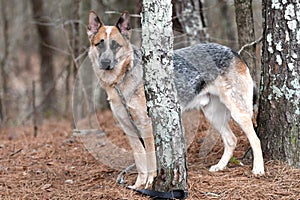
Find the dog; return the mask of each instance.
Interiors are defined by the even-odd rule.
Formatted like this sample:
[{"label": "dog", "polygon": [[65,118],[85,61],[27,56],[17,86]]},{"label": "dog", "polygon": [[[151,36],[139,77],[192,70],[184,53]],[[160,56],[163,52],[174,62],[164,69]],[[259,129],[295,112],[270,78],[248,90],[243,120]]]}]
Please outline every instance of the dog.
[{"label": "dog", "polygon": [[[254,83],[251,77],[247,66],[238,55],[229,48],[215,43],[206,43],[192,46],[174,51],[173,61],[174,67],[174,81],[176,86],[178,98],[182,111],[193,109],[201,109],[207,119],[216,130],[220,133],[225,147],[223,155],[218,163],[210,167],[211,172],[223,170],[227,165],[232,156],[237,143],[237,139],[230,128],[228,123],[231,116],[245,133],[249,140],[253,151],[254,158],[252,171],[254,175],[264,175],[264,169],[263,158],[260,141],[256,134],[252,124],[253,106],[253,93]],[[133,153],[138,174],[135,183],[131,188],[137,188],[143,186],[150,187],[156,175],[156,162],[154,142],[151,121],[147,114],[146,100],[144,91],[142,58],[141,51],[129,42],[131,31],[129,14],[125,12],[121,15],[115,26],[106,26],[92,10],[89,14],[89,20],[87,31],[90,43],[89,56],[95,73],[101,85],[106,92],[114,116],[128,137]]]}]

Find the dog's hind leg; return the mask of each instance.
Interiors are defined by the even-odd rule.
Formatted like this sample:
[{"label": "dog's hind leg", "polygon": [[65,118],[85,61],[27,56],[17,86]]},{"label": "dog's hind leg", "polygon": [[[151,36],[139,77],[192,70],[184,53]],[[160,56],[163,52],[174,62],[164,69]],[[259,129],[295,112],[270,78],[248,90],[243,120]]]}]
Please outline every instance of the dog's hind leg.
[{"label": "dog's hind leg", "polygon": [[263,157],[261,148],[261,144],[259,139],[257,136],[253,127],[251,115],[248,113],[241,111],[237,111],[232,104],[230,104],[231,108],[229,108],[231,111],[232,118],[237,122],[242,129],[246,135],[250,143],[251,147],[252,148],[254,157],[253,168],[252,172],[256,175],[263,175],[264,173],[264,168]]},{"label": "dog's hind leg", "polygon": [[211,166],[210,171],[212,172],[222,170],[226,167],[233,154],[233,152],[236,146],[237,140],[230,128],[228,122],[230,118],[230,113],[223,103],[221,103],[218,97],[213,95],[210,95],[210,100],[209,104],[203,107],[202,109],[207,119],[216,130],[221,134],[222,140],[224,144],[224,152],[218,164]]},{"label": "dog's hind leg", "polygon": [[241,62],[236,65],[232,66],[235,68],[231,72],[224,76],[219,77],[219,79],[215,82],[218,84],[220,101],[225,104],[225,105],[229,110],[233,119],[234,119],[244,132],[249,140],[251,147],[253,151],[254,159],[253,168],[252,172],[256,175],[264,175],[264,167],[263,158],[260,141],[256,134],[252,123],[253,103],[252,99],[253,97],[253,82],[249,73],[248,68]]}]

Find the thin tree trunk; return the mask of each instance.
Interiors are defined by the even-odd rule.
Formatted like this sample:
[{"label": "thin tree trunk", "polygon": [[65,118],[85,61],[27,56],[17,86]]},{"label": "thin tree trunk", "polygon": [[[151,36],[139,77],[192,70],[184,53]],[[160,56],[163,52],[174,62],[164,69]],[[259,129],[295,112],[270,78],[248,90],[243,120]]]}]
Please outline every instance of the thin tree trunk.
[{"label": "thin tree trunk", "polygon": [[260,106],[258,122],[258,132],[261,138],[264,152],[273,159],[278,159],[300,168],[300,130],[299,126],[300,120],[300,81],[300,61],[299,57],[300,53],[300,40],[299,36],[300,32],[300,6],[298,0],[292,0],[287,2],[279,1],[275,1],[263,0],[264,33],[262,60],[262,73]]},{"label": "thin tree trunk", "polygon": [[145,0],[143,3],[142,24],[142,45],[144,68],[145,89],[147,101],[148,113],[152,120],[153,131],[155,140],[158,174],[154,184],[154,189],[160,191],[170,191],[174,189],[178,189],[187,190],[187,185],[186,147],[183,131],[181,123],[181,114],[180,107],[177,101],[177,95],[175,85],[173,79],[173,44],[172,21],[172,11],[171,0],[162,1],[150,0]]},{"label": "thin tree trunk", "polygon": [[37,118],[36,103],[36,92],[35,81],[32,81],[32,100],[33,116],[33,125],[34,137],[37,137],[38,128],[37,125]]},{"label": "thin tree trunk", "polygon": [[88,21],[88,17],[87,13],[92,9],[91,4],[93,3],[89,0],[81,0],[80,5],[79,16],[80,14],[80,20],[83,24],[81,25],[79,30],[80,32],[80,52],[83,52],[87,47],[88,49],[89,41],[86,32],[87,23]]},{"label": "thin tree trunk", "polygon": [[[71,93],[70,82],[71,76],[73,73],[73,80],[75,80],[77,75],[79,66],[80,66],[81,60],[75,61],[75,60],[82,50],[81,49],[81,43],[82,45],[81,36],[81,32],[82,34],[79,24],[79,18],[80,0],[74,0],[72,3],[72,20],[74,21],[71,25],[69,32],[70,37],[71,39],[70,43],[72,55],[70,59],[69,65],[67,67],[67,74],[65,88],[66,95],[65,106],[65,113],[70,110],[70,91]],[[85,1],[84,1],[82,2],[87,2]]]},{"label": "thin tree trunk", "polygon": [[50,29],[46,24],[42,24],[50,21],[44,17],[45,14],[43,6],[43,0],[31,0],[32,6],[33,16],[37,24],[36,26],[37,28],[39,39],[39,49],[41,62],[40,71],[40,77],[42,92],[45,95],[51,90],[43,107],[43,111],[53,111],[55,107],[56,101],[56,91],[54,86],[55,84],[54,80],[55,76],[53,57],[54,52],[49,48],[45,45],[49,45],[53,44],[51,36]]},{"label": "thin tree trunk", "polygon": [[[87,66],[79,66],[84,68],[78,72],[81,74],[79,75],[84,91],[85,101],[86,99],[89,109],[89,113],[93,113],[95,104],[94,101],[94,92],[96,92],[96,83],[94,83],[98,80],[94,78],[96,78],[91,64]],[[89,41],[86,33],[86,29],[88,20],[88,16],[87,14],[91,9],[91,1],[89,0],[82,0],[80,6],[80,19],[85,25],[80,27],[80,48],[82,51],[89,46]],[[100,100],[103,106],[103,107],[107,108],[109,107],[106,94],[104,90],[102,91],[98,90],[98,91],[103,98]]]},{"label": "thin tree trunk", "polygon": [[8,20],[6,14],[6,10],[5,0],[1,0],[1,15],[3,26],[3,45],[5,47],[1,50],[3,50],[3,56],[0,63],[1,77],[2,81],[1,82],[2,89],[1,87],[2,93],[0,90],[0,120],[5,121],[9,114],[8,103],[8,88],[7,81],[8,77],[7,73],[5,69],[8,58],[9,53],[9,49],[8,27]]},{"label": "thin tree trunk", "polygon": [[73,71],[74,81],[76,77],[78,70],[80,64],[78,60],[77,63],[74,59],[76,59],[80,54],[80,43],[81,45],[80,38],[80,29],[79,25],[80,15],[79,13],[80,3],[81,0],[73,0],[72,7],[72,17],[74,21],[74,23],[72,23],[71,31],[72,35],[72,44],[71,42],[73,52]]},{"label": "thin tree trunk", "polygon": [[236,28],[235,28],[233,23],[235,23],[234,20],[231,20],[233,15],[232,11],[230,10],[230,6],[228,0],[218,0],[217,2],[220,7],[220,16],[223,18],[220,20],[222,27],[222,31],[224,35],[224,39],[225,37],[228,41],[227,45],[234,49],[234,48],[238,48],[238,45],[236,45],[237,38],[235,32],[236,32]]},{"label": "thin tree trunk", "polygon": [[[3,121],[4,118],[4,115],[3,115],[3,105],[2,105],[2,98],[0,94],[0,121]],[[1,124],[0,124],[1,125]],[[1,126],[0,126],[1,127]]]},{"label": "thin tree trunk", "polygon": [[[254,23],[252,8],[252,0],[235,0],[235,8],[236,18],[238,37],[239,46],[241,47],[245,45],[255,41],[256,40],[255,36]],[[256,46],[255,44],[251,46],[250,46],[244,50],[241,54],[242,58],[246,61],[250,70],[250,73],[253,78],[256,82],[257,83],[259,83],[260,79],[260,71],[256,66]]]},{"label": "thin tree trunk", "polygon": [[188,40],[189,45],[198,44],[196,43],[208,41],[209,37],[208,33],[207,32],[207,21],[203,11],[204,0],[175,0],[174,4],[176,8],[176,14],[183,28],[185,33],[187,34]]}]

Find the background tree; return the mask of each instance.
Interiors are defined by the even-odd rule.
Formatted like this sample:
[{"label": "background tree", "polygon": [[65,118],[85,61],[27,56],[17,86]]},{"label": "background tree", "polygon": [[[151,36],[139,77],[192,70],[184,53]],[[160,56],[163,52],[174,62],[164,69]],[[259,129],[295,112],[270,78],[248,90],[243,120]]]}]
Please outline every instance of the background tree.
[{"label": "background tree", "polygon": [[3,27],[3,53],[0,58],[0,70],[2,82],[1,80],[0,85],[1,85],[0,92],[0,120],[3,121],[7,117],[8,113],[7,98],[8,94],[7,77],[6,66],[7,58],[9,53],[8,49],[8,19],[6,13],[6,9],[5,0],[1,0],[1,15]]},{"label": "background tree", "polygon": [[[239,46],[241,47],[247,44],[249,44],[255,41],[255,34],[254,23],[252,7],[252,0],[234,0],[236,18],[237,28]],[[245,60],[249,67],[252,78],[257,82],[255,83],[259,83],[260,77],[260,71],[256,66],[256,44],[253,44],[244,49],[241,53],[242,58]]]},{"label": "background tree", "polygon": [[46,24],[50,22],[44,9],[42,0],[31,0],[32,4],[32,9],[34,20],[36,21],[36,25],[38,34],[39,47],[40,59],[41,60],[40,65],[40,75],[41,89],[45,100],[44,100],[42,108],[43,111],[53,111],[55,107],[57,98],[56,99],[55,80],[55,76],[54,65],[53,61],[54,51],[47,46],[49,45],[53,45],[53,43],[49,26]]},{"label": "background tree", "polygon": [[176,14],[183,29],[186,34],[188,43],[187,46],[190,45],[196,44],[200,42],[208,41],[209,37],[207,30],[207,21],[203,11],[204,4],[204,0],[174,0],[174,4],[176,12]]},{"label": "background tree", "polygon": [[172,21],[172,9],[171,0],[162,1],[152,0],[143,0],[142,25],[142,45],[144,68],[145,89],[147,101],[148,113],[151,117],[155,141],[158,172],[154,185],[155,190],[168,192],[175,189],[187,190],[187,185],[186,149],[182,125],[181,124],[181,114],[180,107],[177,101],[177,97],[175,85],[173,79],[173,44]]},{"label": "background tree", "polygon": [[231,44],[227,44],[227,46],[229,46],[232,48],[236,48],[237,44],[233,45],[235,41],[237,41],[236,29],[233,14],[235,13],[231,11],[234,9],[230,7],[233,7],[230,5],[229,4],[228,0],[217,0],[217,2],[220,6],[220,11],[218,12],[222,15],[221,16],[219,19],[221,23],[222,31],[224,33],[221,33],[225,39],[226,38],[229,41],[231,41]]},{"label": "background tree", "polygon": [[264,33],[262,60],[262,72],[260,108],[258,123],[259,121],[258,131],[262,141],[263,151],[273,159],[278,159],[300,168],[300,130],[299,126],[300,120],[300,106],[299,102],[300,98],[300,61],[299,57],[300,53],[300,4],[298,0],[280,1],[275,1],[263,0]]},{"label": "background tree", "polygon": [[66,112],[67,114],[70,109],[70,103],[71,89],[70,84],[72,84],[70,80],[73,74],[73,79],[75,79],[77,75],[79,66],[80,66],[80,62],[78,58],[79,54],[82,52],[81,45],[85,38],[81,30],[85,26],[80,26],[80,18],[85,16],[80,16],[80,5],[83,4],[82,8],[83,7],[85,8],[87,1],[74,0],[71,6],[72,23],[70,23],[70,27],[68,30],[70,41],[68,41],[70,53],[71,54],[69,63],[66,68],[67,76],[66,74],[65,87],[66,98],[65,103],[65,114]]}]

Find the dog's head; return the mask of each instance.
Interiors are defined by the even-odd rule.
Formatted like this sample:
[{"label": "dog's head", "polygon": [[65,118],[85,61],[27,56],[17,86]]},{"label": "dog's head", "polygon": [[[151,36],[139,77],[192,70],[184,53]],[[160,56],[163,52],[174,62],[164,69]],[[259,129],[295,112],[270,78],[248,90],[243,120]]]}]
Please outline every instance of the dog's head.
[{"label": "dog's head", "polygon": [[101,81],[106,83],[110,85],[118,81],[132,64],[133,57],[132,56],[132,49],[129,40],[131,32],[130,28],[131,29],[129,21],[130,19],[129,14],[126,12],[123,13],[117,22],[115,26],[105,26],[98,16],[92,11],[89,14],[89,21],[87,29],[87,33],[90,41],[90,45],[89,56],[92,62],[96,74]]}]

